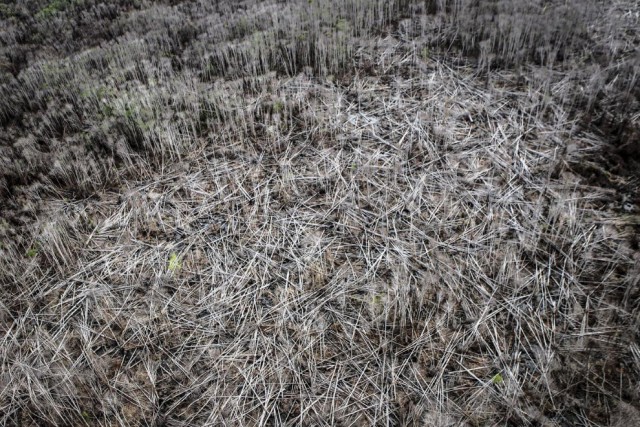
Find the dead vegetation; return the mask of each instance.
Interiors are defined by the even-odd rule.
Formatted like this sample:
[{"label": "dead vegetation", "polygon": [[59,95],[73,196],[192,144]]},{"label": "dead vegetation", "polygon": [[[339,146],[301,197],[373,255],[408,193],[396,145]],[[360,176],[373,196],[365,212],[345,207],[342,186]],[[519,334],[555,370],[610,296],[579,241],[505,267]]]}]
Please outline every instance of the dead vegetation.
[{"label": "dead vegetation", "polygon": [[[111,2],[14,2],[1,9],[5,64],[0,96],[0,363],[0,422],[4,425],[354,425],[513,426],[632,425],[640,407],[640,267],[638,255],[637,129],[638,9],[633,3],[551,2],[344,1],[307,0],[287,2]],[[90,17],[104,26],[91,32],[82,23]],[[10,52],[26,51],[22,61]]]}]

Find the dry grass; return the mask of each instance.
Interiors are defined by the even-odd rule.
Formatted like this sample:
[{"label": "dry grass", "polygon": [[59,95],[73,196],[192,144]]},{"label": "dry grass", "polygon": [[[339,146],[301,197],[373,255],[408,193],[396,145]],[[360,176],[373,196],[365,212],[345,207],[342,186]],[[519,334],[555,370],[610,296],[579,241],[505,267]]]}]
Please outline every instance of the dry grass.
[{"label": "dry grass", "polygon": [[[544,64],[492,71],[488,80],[475,61],[460,61],[441,50],[425,53],[425,40],[398,17],[412,8],[409,2],[348,1],[332,10],[324,1],[286,5],[234,3],[238,10],[196,1],[173,7],[145,4],[114,22],[132,31],[113,44],[81,52],[74,57],[31,64],[2,89],[13,94],[18,104],[0,103],[6,134],[24,138],[5,153],[7,206],[0,236],[0,422],[4,425],[431,425],[436,426],[535,425],[607,425],[638,416],[640,393],[640,260],[631,240],[639,222],[635,199],[616,200],[616,189],[594,185],[574,169],[608,145],[605,137],[582,127],[572,96],[576,75]],[[38,140],[47,141],[52,168],[33,149]],[[632,180],[604,170],[614,180]]]}]

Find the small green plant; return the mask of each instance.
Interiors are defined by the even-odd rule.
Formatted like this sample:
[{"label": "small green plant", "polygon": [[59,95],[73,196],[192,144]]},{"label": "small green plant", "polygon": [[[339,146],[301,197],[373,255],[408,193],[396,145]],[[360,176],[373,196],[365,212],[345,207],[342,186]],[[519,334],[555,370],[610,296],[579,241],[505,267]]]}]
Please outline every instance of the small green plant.
[{"label": "small green plant", "polygon": [[284,103],[281,101],[276,101],[273,106],[273,112],[275,113],[279,113],[283,111],[284,107]]},{"label": "small green plant", "polygon": [[86,422],[89,422],[91,419],[91,417],[89,413],[85,410],[84,409],[81,413],[81,415]]},{"label": "small green plant", "polygon": [[33,247],[32,247],[26,251],[26,256],[29,258],[33,258],[37,255],[38,251],[37,248]]},{"label": "small green plant", "polygon": [[168,263],[168,270],[172,272],[175,272],[181,269],[182,266],[180,257],[174,252],[173,251],[170,255]]},{"label": "small green plant", "polygon": [[498,373],[492,377],[492,383],[497,385],[498,384],[502,384],[503,382],[504,381],[502,376],[501,373]]},{"label": "small green plant", "polygon": [[421,51],[420,55],[423,60],[425,60],[429,59],[430,53],[429,49],[426,47],[424,47]]}]

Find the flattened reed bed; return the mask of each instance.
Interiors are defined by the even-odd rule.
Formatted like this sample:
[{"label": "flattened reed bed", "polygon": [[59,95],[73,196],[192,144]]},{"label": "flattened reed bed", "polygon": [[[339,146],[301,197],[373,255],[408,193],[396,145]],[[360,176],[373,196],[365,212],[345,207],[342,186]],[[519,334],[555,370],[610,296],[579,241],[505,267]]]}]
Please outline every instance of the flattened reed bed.
[{"label": "flattened reed bed", "polygon": [[[576,76],[546,65],[524,64],[520,69],[494,68],[488,78],[474,61],[463,60],[433,44],[429,49],[402,14],[421,9],[410,2],[345,2],[342,9],[324,10],[325,2],[315,0],[310,8],[298,1],[277,22],[291,34],[263,34],[262,23],[278,17],[284,5],[239,2],[229,10],[200,1],[174,6],[144,4],[112,22],[139,33],[79,54],[74,63],[62,58],[30,65],[10,84],[23,89],[14,94],[23,113],[19,127],[15,107],[0,103],[7,134],[23,138],[10,149],[22,155],[9,169],[6,201],[0,252],[0,423],[14,425],[608,425],[621,416],[636,417],[640,388],[638,252],[630,240],[637,224],[635,200],[620,200],[619,188],[602,188],[577,173],[576,164],[586,164],[608,144],[605,137],[582,125],[573,101]],[[51,152],[51,168],[33,147]],[[304,31],[316,41],[293,40]],[[268,64],[288,59],[280,70]],[[605,170],[615,180],[632,180]]]}]

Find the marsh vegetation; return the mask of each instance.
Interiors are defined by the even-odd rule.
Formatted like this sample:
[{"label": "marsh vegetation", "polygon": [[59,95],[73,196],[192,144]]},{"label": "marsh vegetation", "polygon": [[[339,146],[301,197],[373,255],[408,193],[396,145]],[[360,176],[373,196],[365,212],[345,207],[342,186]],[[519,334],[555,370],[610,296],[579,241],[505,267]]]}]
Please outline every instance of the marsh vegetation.
[{"label": "marsh vegetation", "polygon": [[640,174],[640,9],[636,1],[558,0],[313,0],[177,1],[15,0],[0,5],[0,424],[9,426],[112,425],[135,426],[254,425],[605,426],[637,422],[640,409]]}]

